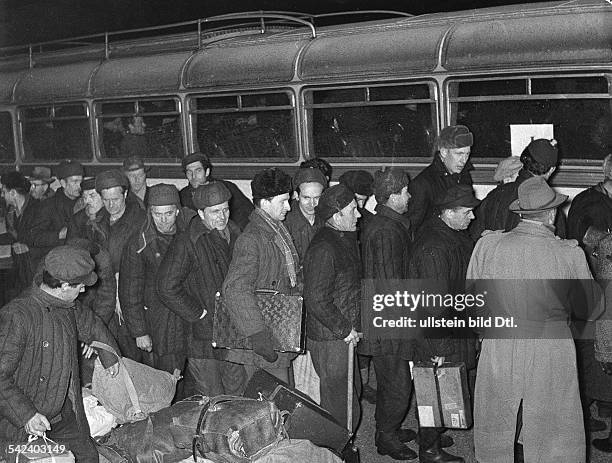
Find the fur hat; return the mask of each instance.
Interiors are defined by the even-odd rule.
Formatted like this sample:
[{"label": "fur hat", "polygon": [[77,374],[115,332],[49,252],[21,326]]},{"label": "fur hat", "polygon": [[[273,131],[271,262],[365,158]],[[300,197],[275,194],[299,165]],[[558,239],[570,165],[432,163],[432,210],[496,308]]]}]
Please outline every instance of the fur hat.
[{"label": "fur hat", "polygon": [[348,187],[353,193],[370,197],[373,193],[373,187],[374,179],[369,172],[362,170],[350,170],[339,176],[339,183],[341,183]]},{"label": "fur hat", "polygon": [[437,148],[439,149],[443,148],[450,149],[457,149],[465,147],[471,147],[473,144],[473,135],[466,126],[462,125],[447,126],[442,130],[437,140]]},{"label": "fur hat", "polygon": [[299,168],[296,172],[293,179],[293,188],[296,189],[303,183],[315,182],[321,184],[324,188],[327,187],[327,180],[320,169],[316,168]]},{"label": "fur hat", "polygon": [[355,199],[353,191],[343,184],[337,184],[325,190],[322,194],[316,207],[316,214],[324,221],[326,221],[336,213],[343,209]]},{"label": "fur hat", "polygon": [[291,185],[292,181],[290,176],[280,169],[276,168],[272,168],[263,170],[257,173],[251,183],[251,188],[254,201],[261,199],[270,198],[287,193],[290,193],[292,189]]}]

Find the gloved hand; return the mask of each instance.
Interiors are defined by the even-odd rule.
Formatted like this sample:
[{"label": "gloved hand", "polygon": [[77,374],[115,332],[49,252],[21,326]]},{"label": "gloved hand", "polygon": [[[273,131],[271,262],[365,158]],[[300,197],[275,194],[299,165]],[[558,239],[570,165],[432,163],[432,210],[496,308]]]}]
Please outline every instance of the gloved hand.
[{"label": "gloved hand", "polygon": [[278,354],[274,351],[272,346],[270,342],[271,337],[265,329],[250,336],[249,338],[251,341],[253,347],[253,351],[258,355],[265,359],[267,362],[271,363],[275,362],[278,358]]}]

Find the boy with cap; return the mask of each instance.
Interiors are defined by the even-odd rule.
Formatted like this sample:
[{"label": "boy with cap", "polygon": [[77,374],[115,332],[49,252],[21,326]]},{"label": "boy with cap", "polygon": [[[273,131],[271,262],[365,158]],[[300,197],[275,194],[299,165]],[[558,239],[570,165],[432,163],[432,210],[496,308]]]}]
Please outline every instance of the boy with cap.
[{"label": "boy with cap", "polygon": [[434,207],[434,201],[453,185],[461,184],[472,187],[472,179],[469,171],[473,168],[469,160],[473,139],[473,135],[466,126],[459,125],[445,127],[441,132],[436,141],[437,152],[435,153],[433,162],[420,173],[410,185],[410,193],[412,198],[407,213],[414,233],[425,221],[435,214]]},{"label": "boy with cap", "polygon": [[137,202],[142,209],[146,209],[147,201],[147,173],[149,169],[145,165],[143,159],[139,156],[134,155],[127,158],[123,161],[123,171],[127,178],[129,183],[128,201],[133,200]]},{"label": "boy with cap", "polygon": [[244,365],[249,378],[259,368],[265,369],[285,382],[289,381],[289,367],[294,355],[286,353],[275,353],[270,337],[257,304],[255,291],[261,289],[272,289],[288,295],[301,294],[302,276],[298,255],[290,235],[283,222],[287,213],[290,209],[289,200],[291,189],[291,177],[279,169],[273,168],[260,171],[254,178],[251,184],[255,209],[249,217],[249,222],[243,233],[237,239],[229,269],[223,285],[223,292],[234,322],[245,338],[250,338],[254,351],[228,350],[227,360]]},{"label": "boy with cap", "polygon": [[[324,191],[315,210],[325,225],[313,238],[304,258],[304,302],[307,312],[307,345],[311,355],[314,367],[320,378],[320,390],[321,406],[327,410],[341,423],[347,423],[347,388],[348,374],[347,370],[348,356],[347,344],[352,343],[355,347],[359,341],[360,319],[361,265],[355,231],[360,216],[353,192],[343,185],[338,184]],[[354,424],[358,424],[360,383],[358,373],[355,381]]]},{"label": "boy with cap", "polygon": [[232,220],[239,225],[240,229],[244,230],[249,220],[249,216],[253,210],[253,205],[234,183],[224,180],[214,179],[211,175],[212,169],[212,165],[208,157],[204,154],[200,152],[195,152],[184,158],[181,163],[184,172],[189,183],[180,192],[181,204],[186,207],[196,210],[193,200],[193,196],[196,189],[200,186],[213,181],[221,181],[232,194],[229,204]]},{"label": "boy with cap", "polygon": [[55,177],[51,177],[51,169],[47,167],[42,167],[38,166],[33,169],[32,173],[28,178],[31,184],[30,195],[35,199],[42,200],[52,197],[56,192],[49,187],[55,181]]},{"label": "boy with cap", "polygon": [[55,171],[61,185],[52,197],[47,199],[42,202],[38,219],[32,228],[33,246],[41,249],[41,253],[45,253],[52,247],[63,244],[66,238],[68,226],[74,213],[81,209],[79,201],[84,171],[82,166],[78,161],[63,161],[56,167]]},{"label": "boy with cap", "polygon": [[[537,139],[530,142],[521,154],[520,159],[522,166],[515,181],[500,185],[490,192],[475,212],[476,218],[470,227],[469,231],[475,241],[479,238],[484,230],[501,230],[510,231],[519,224],[519,216],[508,209],[509,205],[518,198],[518,188],[525,180],[537,176],[541,177],[548,181],[555,171],[558,163],[558,148],[555,140]],[[560,210],[555,221],[556,234],[563,239],[566,235],[566,217]]]},{"label": "boy with cap", "polygon": [[[465,292],[466,273],[474,243],[465,231],[474,217],[472,210],[481,203],[474,195],[473,189],[467,185],[459,184],[451,187],[434,201],[438,215],[429,219],[418,231],[409,262],[408,277],[412,279],[441,280],[441,294],[460,294]],[[450,338],[451,334],[435,332],[430,338],[425,332],[424,339],[417,339],[414,344],[404,343],[405,349],[401,354],[404,359],[413,361],[434,362],[440,365],[445,361],[465,362],[467,370],[473,370],[476,366],[475,340],[470,337]],[[446,446],[441,434],[445,428],[419,428],[419,458],[422,463],[444,462],[451,463],[463,463],[464,459],[445,452],[442,448]],[[439,317],[447,316],[451,318],[458,313],[451,308],[447,315],[436,310],[435,315]]]},{"label": "boy with cap", "polygon": [[[405,172],[396,168],[387,168],[374,173],[373,188],[377,203],[376,212],[362,227],[361,238],[361,253],[363,265],[364,278],[375,280],[402,280],[408,278],[408,263],[410,258],[411,240],[410,222],[404,214],[407,210],[410,197],[408,192],[409,178]],[[404,444],[414,439],[416,435],[414,431],[400,428],[408,410],[412,386],[408,361],[400,357],[400,342],[395,340],[365,340],[358,345],[360,353],[372,356],[377,380],[375,421],[376,425],[375,442],[379,453],[398,460],[407,460],[417,458],[416,453]]]},{"label": "boy with cap", "polygon": [[[65,445],[72,451],[78,461],[98,461],[98,453],[89,435],[90,431],[83,408],[79,376],[77,339],[89,343],[95,339],[117,348],[111,335],[101,321],[89,310],[74,302],[85,287],[96,282],[94,263],[87,251],[69,246],[60,246],[50,251],[45,258],[42,272],[35,277],[35,285],[0,310],[0,399],[0,440],[12,444],[27,443],[28,433],[40,437],[44,433],[60,445]],[[111,376],[117,376],[119,366],[112,355],[102,351],[98,355]]]},{"label": "boy with cap", "polygon": [[129,238],[122,254],[118,288],[121,310],[128,330],[140,350],[150,355],[143,354],[143,360],[152,367],[172,373],[176,369],[183,371],[186,357],[185,341],[186,333],[184,322],[164,304],[157,290],[157,275],[159,267],[171,244],[179,233],[184,231],[195,214],[188,208],[180,208],[180,201],[177,188],[173,185],[160,183],[149,188],[147,217],[140,230]]},{"label": "boy with cap", "polygon": [[290,233],[301,261],[312,238],[319,229],[324,225],[314,212],[323,191],[327,185],[327,180],[319,169],[315,168],[299,168],[293,178],[293,187],[295,190],[294,196],[295,200],[292,202],[291,209],[287,214],[285,221],[285,225]]},{"label": "boy with cap", "polygon": [[194,204],[197,209],[197,216],[192,219],[184,233],[179,234],[171,244],[159,268],[157,279],[157,286],[160,299],[185,325],[187,368],[186,379],[194,383],[186,386],[185,395],[198,393],[210,396],[224,394],[237,395],[242,392],[239,388],[245,383],[244,366],[223,361],[224,350],[216,350],[211,347],[215,302],[215,294],[220,291],[228,270],[236,240],[241,230],[230,218],[229,203],[232,195],[223,182],[214,181],[198,187],[193,197]]}]

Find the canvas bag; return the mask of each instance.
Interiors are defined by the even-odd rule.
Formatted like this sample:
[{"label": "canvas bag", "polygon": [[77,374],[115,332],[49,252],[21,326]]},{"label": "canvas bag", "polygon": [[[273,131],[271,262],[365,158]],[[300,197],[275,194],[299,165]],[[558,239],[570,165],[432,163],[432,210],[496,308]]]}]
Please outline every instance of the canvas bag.
[{"label": "canvas bag", "polygon": [[196,429],[192,450],[195,459],[199,455],[216,463],[247,463],[255,461],[268,452],[287,436],[284,426],[284,415],[279,410],[274,403],[267,400],[258,400],[240,397],[222,395],[211,399],[208,405],[202,409]]},{"label": "canvas bag", "polygon": [[118,375],[113,378],[105,372],[100,360],[96,358],[92,381],[92,387],[93,393],[108,412],[117,418],[118,423],[134,422],[143,419],[149,414],[169,406],[175,394],[176,384],[180,377],[180,371],[175,371],[174,375],[164,371],[158,370],[125,357],[121,357],[110,346],[94,340],[91,344],[92,347],[105,350],[117,356],[119,363]]}]

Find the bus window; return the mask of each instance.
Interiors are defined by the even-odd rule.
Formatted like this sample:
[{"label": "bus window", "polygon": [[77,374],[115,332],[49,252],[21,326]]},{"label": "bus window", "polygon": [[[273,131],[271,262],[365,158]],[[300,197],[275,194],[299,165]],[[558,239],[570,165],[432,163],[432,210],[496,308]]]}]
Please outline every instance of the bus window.
[{"label": "bus window", "polygon": [[0,162],[10,162],[14,163],[16,161],[14,147],[13,134],[12,119],[10,113],[6,112],[0,112]]},{"label": "bus window", "polygon": [[448,85],[451,105],[451,124],[465,124],[474,134],[473,158],[499,158],[511,155],[510,124],[554,124],[554,137],[558,140],[561,159],[601,160],[612,151],[612,98],[606,76],[578,76],[573,77],[532,77],[515,79],[454,81]]},{"label": "bus window", "polygon": [[297,160],[295,128],[295,107],[292,95],[286,92],[273,92],[214,96],[200,96],[190,99],[190,112],[197,149],[214,159],[259,159],[264,158],[289,161]]},{"label": "bus window", "polygon": [[311,129],[310,144],[311,155],[323,157],[371,158],[390,157],[431,157],[435,136],[436,114],[433,86],[422,83],[409,85],[394,85],[310,90],[306,92],[306,106]]},{"label": "bus window", "polygon": [[138,100],[107,102],[96,102],[95,107],[99,145],[102,157],[106,159],[123,159],[130,156],[136,155],[143,158],[164,160],[171,159],[179,159],[183,157],[183,148],[178,100],[173,99],[144,99]]},{"label": "bus window", "polygon": [[57,105],[38,107],[20,108],[20,120],[22,132],[25,160],[42,160],[55,161],[63,159],[70,159],[89,160],[92,156],[88,111],[85,102],[76,104]]}]

